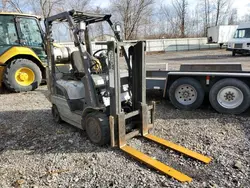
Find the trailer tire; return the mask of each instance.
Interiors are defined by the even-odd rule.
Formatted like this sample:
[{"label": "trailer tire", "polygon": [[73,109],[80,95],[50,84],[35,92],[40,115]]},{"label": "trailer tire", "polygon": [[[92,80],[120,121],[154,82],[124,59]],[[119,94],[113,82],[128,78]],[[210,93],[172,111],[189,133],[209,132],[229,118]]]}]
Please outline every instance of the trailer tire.
[{"label": "trailer tire", "polygon": [[170,87],[169,92],[169,97],[172,104],[177,108],[183,110],[194,110],[200,107],[203,102],[205,93],[200,83],[196,79],[188,77],[178,78]]},{"label": "trailer tire", "polygon": [[99,111],[90,113],[86,116],[85,123],[85,128],[87,135],[87,136],[91,142],[97,145],[102,146],[110,143],[110,132],[109,121],[107,115],[101,112],[100,113]]},{"label": "trailer tire", "polygon": [[243,82],[237,79],[231,78],[227,78],[219,81],[214,84],[210,91],[209,96],[210,103],[214,109],[220,113],[229,114],[240,114],[247,110],[249,108],[250,104],[250,90],[248,86]]}]

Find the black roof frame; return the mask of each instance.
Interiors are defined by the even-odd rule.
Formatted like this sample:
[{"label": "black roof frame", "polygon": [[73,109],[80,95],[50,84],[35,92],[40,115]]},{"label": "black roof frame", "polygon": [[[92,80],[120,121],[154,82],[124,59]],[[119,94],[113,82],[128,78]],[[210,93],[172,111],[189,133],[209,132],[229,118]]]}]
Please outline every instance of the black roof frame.
[{"label": "black roof frame", "polygon": [[63,12],[54,16],[48,17],[46,20],[49,22],[59,21],[60,22],[66,22],[69,14],[71,16],[75,23],[85,22],[87,26],[88,25],[93,23],[97,23],[100,22],[105,21],[109,22],[110,25],[113,25],[111,21],[110,22],[111,15],[109,14],[101,14],[85,13],[80,11],[72,10],[70,11]]}]

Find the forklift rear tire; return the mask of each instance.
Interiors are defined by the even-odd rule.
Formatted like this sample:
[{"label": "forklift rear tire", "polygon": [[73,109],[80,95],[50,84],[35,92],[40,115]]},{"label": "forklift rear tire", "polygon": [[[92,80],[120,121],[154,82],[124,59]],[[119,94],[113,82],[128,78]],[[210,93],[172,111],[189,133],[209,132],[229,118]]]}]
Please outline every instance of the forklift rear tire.
[{"label": "forklift rear tire", "polygon": [[227,78],[219,81],[214,84],[210,91],[209,96],[210,103],[214,109],[220,113],[229,114],[240,114],[247,110],[249,108],[250,104],[250,91],[249,87],[245,83],[240,80],[232,78]]},{"label": "forklift rear tire", "polygon": [[60,124],[61,122],[62,124],[62,118],[61,120],[60,114],[55,104],[54,106],[53,104],[52,108],[52,112],[53,118],[55,122]]},{"label": "forklift rear tire", "polygon": [[183,110],[194,110],[200,107],[203,102],[205,93],[200,83],[196,79],[188,77],[178,78],[170,87],[169,92],[169,97],[172,104],[177,108]]},{"label": "forklift rear tire", "polygon": [[40,84],[42,80],[42,74],[40,69],[35,63],[30,60],[26,59],[23,59],[19,58],[21,59],[16,59],[11,62],[6,66],[3,77],[3,81],[8,90],[12,91],[13,92],[20,92],[31,91],[37,89]]},{"label": "forklift rear tire", "polygon": [[92,112],[86,116],[85,123],[85,129],[88,137],[91,142],[97,145],[102,146],[110,143],[110,130],[108,118],[106,114],[99,112]]}]

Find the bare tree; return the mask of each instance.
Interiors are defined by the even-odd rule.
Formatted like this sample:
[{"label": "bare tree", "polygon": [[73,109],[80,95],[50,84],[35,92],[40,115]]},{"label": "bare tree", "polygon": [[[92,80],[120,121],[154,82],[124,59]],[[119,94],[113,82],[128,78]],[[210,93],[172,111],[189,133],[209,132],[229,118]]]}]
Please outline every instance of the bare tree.
[{"label": "bare tree", "polygon": [[198,2],[199,7],[198,5],[199,12],[201,16],[203,19],[200,20],[199,24],[203,25],[203,36],[207,36],[207,29],[213,25],[214,26],[216,26],[222,24],[226,24],[229,22],[230,18],[231,15],[232,17],[231,4],[231,0],[200,0],[200,2]]},{"label": "bare tree", "polygon": [[186,31],[186,33],[185,33],[187,37],[200,37],[204,36],[204,26],[205,22],[204,17],[204,13],[203,11],[199,11],[201,10],[200,7],[202,5],[198,4],[197,4],[194,10],[190,11],[189,14],[188,20],[187,20],[185,29]]},{"label": "bare tree", "polygon": [[81,11],[86,10],[86,8],[89,8],[89,6],[92,1],[93,0],[66,0],[66,7],[63,9],[69,9],[69,8]]},{"label": "bare tree", "polygon": [[222,15],[226,13],[226,9],[229,7],[230,1],[228,0],[215,0],[216,14],[215,26],[219,25],[219,24],[220,17],[224,16]]},{"label": "bare tree", "polygon": [[21,7],[23,7],[24,2],[20,0],[2,0],[2,5],[1,7],[2,11],[16,11],[20,13],[24,12],[23,11]]},{"label": "bare tree", "polygon": [[211,24],[210,22],[211,10],[212,12],[211,7],[211,0],[204,0],[204,11],[205,15],[204,13],[205,17],[204,32],[205,36],[207,36],[207,32],[208,26],[209,28]]},{"label": "bare tree", "polygon": [[[96,23],[89,25],[89,31],[91,35],[91,37],[97,39],[94,37],[98,37],[98,40],[104,41],[105,39],[105,38],[104,34],[109,31],[108,30],[108,29],[104,27],[107,26],[104,22],[98,22],[100,23]],[[102,7],[97,6],[94,10],[91,11],[98,14],[100,14],[106,12],[106,11],[101,8]]]},{"label": "bare tree", "polygon": [[123,25],[124,35],[126,40],[130,39],[134,39],[137,37],[136,34],[138,28],[139,28],[141,21],[143,17],[149,16],[152,10],[152,5],[154,4],[154,0],[111,0],[112,12],[114,12]]},{"label": "bare tree", "polygon": [[30,0],[31,5],[34,13],[38,15],[40,15],[44,18],[48,17],[49,16],[53,13],[55,13],[63,10],[62,7],[63,4],[65,3],[64,0]]},{"label": "bare tree", "polygon": [[152,28],[155,28],[154,23],[154,19],[150,16],[148,16],[144,18],[141,21],[141,25],[140,30],[138,27],[137,31],[137,35],[139,34],[145,38],[145,39],[151,35],[153,35],[151,34],[155,31],[152,31]]},{"label": "bare tree", "polygon": [[179,28],[180,28],[181,36],[181,37],[185,37],[185,27],[186,19],[187,9],[188,5],[187,0],[173,0],[172,3],[177,15],[177,17],[180,23]]},{"label": "bare tree", "polygon": [[238,13],[237,9],[233,9],[229,12],[228,23],[230,25],[238,24],[237,23],[238,17]]},{"label": "bare tree", "polygon": [[247,14],[243,16],[242,22],[250,22],[250,14]]},{"label": "bare tree", "polygon": [[161,11],[165,16],[165,17],[170,25],[172,31],[175,36],[178,35],[181,37],[185,37],[186,23],[188,18],[187,17],[187,11],[188,5],[187,0],[172,0],[172,4],[170,5],[162,5],[161,7]]},{"label": "bare tree", "polygon": [[[101,23],[96,23],[96,27],[97,25],[96,29],[97,35],[101,36],[101,40],[105,40],[104,35],[104,26],[103,22],[99,22]],[[100,14],[98,13],[102,13],[102,11],[101,7],[97,6],[95,11],[93,12]]]},{"label": "bare tree", "polygon": [[[166,30],[164,31],[166,36],[172,38],[170,37],[174,37],[179,36],[179,24],[177,19],[176,18],[176,13],[173,8],[172,5],[161,5],[160,11],[158,11],[164,15],[161,15],[160,13],[159,18],[160,22],[159,23],[160,26]],[[165,26],[162,26],[163,25]]]}]

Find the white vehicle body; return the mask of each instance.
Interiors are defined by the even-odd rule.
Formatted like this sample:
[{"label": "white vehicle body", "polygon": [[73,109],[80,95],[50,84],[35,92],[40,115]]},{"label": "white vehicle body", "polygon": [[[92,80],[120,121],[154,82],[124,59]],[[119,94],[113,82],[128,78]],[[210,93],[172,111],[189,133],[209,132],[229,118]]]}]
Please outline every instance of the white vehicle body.
[{"label": "white vehicle body", "polygon": [[221,26],[217,26],[208,28],[208,43],[217,43],[222,45],[224,44],[228,44],[228,41],[233,38],[234,34],[238,27],[238,25],[223,25]]},{"label": "white vehicle body", "polygon": [[239,54],[243,54],[250,53],[250,23],[243,23],[242,25],[241,23],[235,33],[234,37],[229,41],[227,50],[230,51],[232,51],[232,54],[233,56],[238,53]]}]

